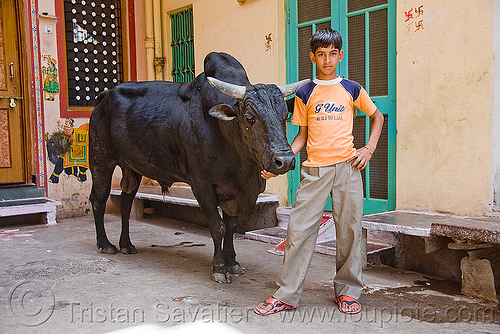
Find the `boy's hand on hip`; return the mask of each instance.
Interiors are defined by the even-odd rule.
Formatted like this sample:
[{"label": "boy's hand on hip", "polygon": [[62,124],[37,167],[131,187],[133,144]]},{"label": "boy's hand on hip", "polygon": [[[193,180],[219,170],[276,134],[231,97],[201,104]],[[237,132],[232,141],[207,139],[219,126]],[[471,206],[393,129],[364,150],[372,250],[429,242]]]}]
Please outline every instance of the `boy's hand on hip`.
[{"label": "boy's hand on hip", "polygon": [[356,150],[356,155],[351,159],[348,161],[353,161],[352,165],[354,168],[362,170],[365,169],[369,162],[373,156],[373,151],[368,148],[368,147],[365,146],[361,148]]}]

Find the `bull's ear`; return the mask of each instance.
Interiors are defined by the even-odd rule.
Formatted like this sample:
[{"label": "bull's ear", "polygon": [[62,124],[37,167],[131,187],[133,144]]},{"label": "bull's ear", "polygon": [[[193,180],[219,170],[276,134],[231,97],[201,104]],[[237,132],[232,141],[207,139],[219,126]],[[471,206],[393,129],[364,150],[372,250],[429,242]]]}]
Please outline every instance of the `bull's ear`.
[{"label": "bull's ear", "polygon": [[236,113],[234,108],[232,106],[225,104],[221,104],[211,108],[209,111],[209,114],[214,117],[221,120],[228,121],[232,120],[236,117]]}]

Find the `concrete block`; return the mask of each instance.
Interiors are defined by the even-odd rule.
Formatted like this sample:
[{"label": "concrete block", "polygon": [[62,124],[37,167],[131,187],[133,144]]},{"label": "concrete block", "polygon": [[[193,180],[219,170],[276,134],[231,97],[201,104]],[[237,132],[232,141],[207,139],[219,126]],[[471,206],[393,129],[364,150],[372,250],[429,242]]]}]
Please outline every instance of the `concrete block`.
[{"label": "concrete block", "polygon": [[494,281],[493,271],[490,262],[486,259],[478,259],[466,257],[461,259],[462,284],[461,293],[467,295],[488,300],[494,302],[498,302]]}]

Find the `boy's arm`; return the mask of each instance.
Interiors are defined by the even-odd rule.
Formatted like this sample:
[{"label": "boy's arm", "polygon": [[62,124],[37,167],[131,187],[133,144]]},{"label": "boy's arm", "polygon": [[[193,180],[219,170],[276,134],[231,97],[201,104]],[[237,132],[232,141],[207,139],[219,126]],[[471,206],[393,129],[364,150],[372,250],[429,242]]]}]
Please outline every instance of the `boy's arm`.
[{"label": "boy's arm", "polygon": [[[295,155],[301,150],[306,143],[307,141],[308,134],[307,130],[307,126],[299,126],[299,131],[292,142],[291,147],[294,154]],[[278,176],[265,170],[261,171],[261,175],[265,180]]]},{"label": "boy's arm", "polygon": [[308,135],[308,127],[306,126],[299,126],[299,131],[292,142],[291,147],[294,154],[295,155],[303,148],[307,141]]},{"label": "boy's arm", "polygon": [[384,117],[378,109],[370,116],[372,121],[372,125],[369,139],[367,143],[363,148],[357,149],[355,157],[350,160],[355,160],[352,164],[353,167],[362,170],[367,166],[373,155],[378,143],[382,129],[384,121]]}]

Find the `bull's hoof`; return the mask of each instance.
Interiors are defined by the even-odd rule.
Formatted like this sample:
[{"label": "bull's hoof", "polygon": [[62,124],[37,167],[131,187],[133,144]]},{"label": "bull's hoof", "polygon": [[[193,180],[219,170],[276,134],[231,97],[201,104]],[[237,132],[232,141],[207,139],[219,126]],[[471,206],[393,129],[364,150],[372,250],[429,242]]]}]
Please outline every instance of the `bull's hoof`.
[{"label": "bull's hoof", "polygon": [[232,274],[236,276],[243,275],[244,273],[243,267],[242,269],[239,264],[235,264],[237,265],[230,266],[228,267],[228,271]]},{"label": "bull's hoof", "polygon": [[120,249],[120,253],[127,255],[130,254],[137,254],[137,250],[136,250],[135,246],[131,245],[126,247],[121,247]]},{"label": "bull's hoof", "polygon": [[118,249],[113,245],[108,246],[106,247],[102,247],[98,245],[99,246],[97,246],[100,252],[106,254],[114,254],[118,253]]},{"label": "bull's hoof", "polygon": [[232,275],[228,272],[224,273],[214,272],[211,277],[213,281],[223,284],[228,284],[232,283]]}]

